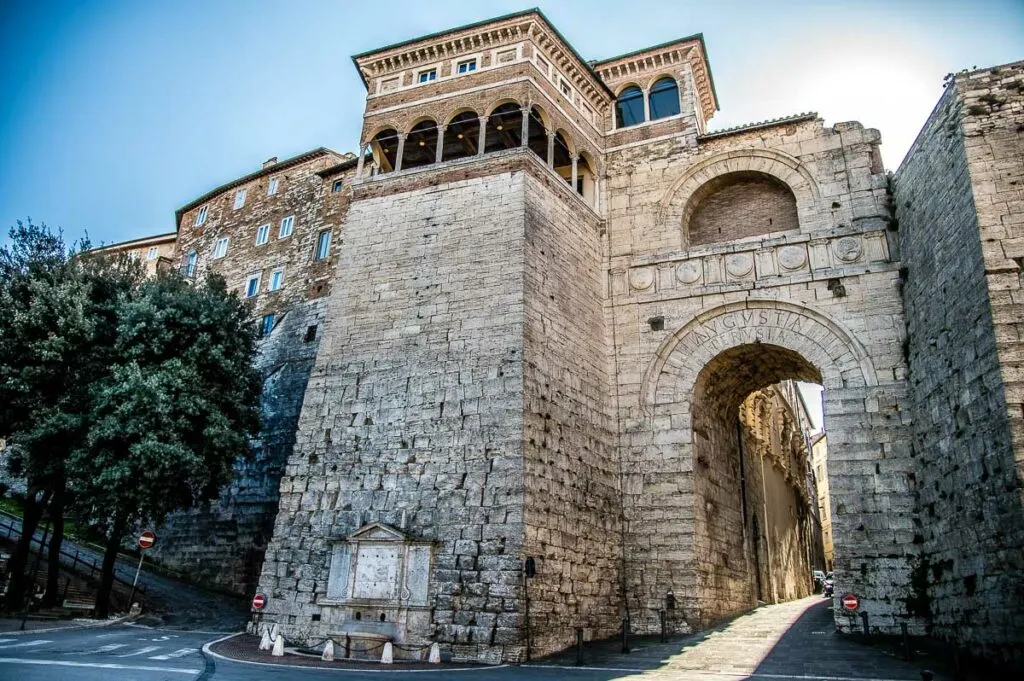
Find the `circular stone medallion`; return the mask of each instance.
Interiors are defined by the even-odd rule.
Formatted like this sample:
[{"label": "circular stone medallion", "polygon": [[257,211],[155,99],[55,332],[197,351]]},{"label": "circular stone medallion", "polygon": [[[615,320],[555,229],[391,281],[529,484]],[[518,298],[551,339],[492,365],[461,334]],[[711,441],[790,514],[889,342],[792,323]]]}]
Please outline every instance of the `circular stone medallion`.
[{"label": "circular stone medallion", "polygon": [[807,259],[806,251],[803,247],[791,245],[781,248],[778,252],[778,261],[782,268],[789,270],[795,270],[803,267]]},{"label": "circular stone medallion", "polygon": [[701,260],[689,260],[683,262],[677,267],[676,274],[677,278],[681,283],[688,284],[692,284],[696,282],[701,278],[702,272]]},{"label": "circular stone medallion", "polygon": [[753,269],[753,260],[750,254],[742,253],[734,253],[726,257],[726,271],[733,277],[739,278],[747,276]]},{"label": "circular stone medallion", "polygon": [[862,250],[861,242],[858,237],[849,236],[841,238],[835,242],[834,249],[836,256],[841,260],[845,262],[851,262],[855,261],[860,257]]},{"label": "circular stone medallion", "polygon": [[629,279],[631,287],[638,290],[644,290],[650,287],[654,281],[654,270],[650,268],[635,268],[629,271]]}]

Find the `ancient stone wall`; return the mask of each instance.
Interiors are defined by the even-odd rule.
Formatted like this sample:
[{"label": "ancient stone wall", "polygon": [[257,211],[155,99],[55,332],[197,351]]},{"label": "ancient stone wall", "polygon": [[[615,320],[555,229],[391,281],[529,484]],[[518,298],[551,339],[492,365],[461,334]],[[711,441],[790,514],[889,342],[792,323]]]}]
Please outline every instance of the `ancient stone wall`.
[{"label": "ancient stone wall", "polygon": [[921,518],[913,540],[919,555],[907,604],[917,614],[929,618],[937,634],[990,652],[1020,655],[1023,642],[1020,621],[1024,567],[1024,511],[1021,504],[1021,390],[1019,326],[1022,318],[1020,268],[1024,230],[1020,184],[1024,179],[1022,145],[1024,66],[1017,65],[957,76],[947,89],[894,179],[895,199],[905,269],[903,286],[907,312],[909,361],[914,392],[914,450],[918,463],[915,488],[920,498]]},{"label": "ancient stone wall", "polygon": [[621,536],[618,470],[610,414],[610,385],[606,330],[602,304],[606,283],[602,266],[602,221],[564,181],[547,174],[539,178],[529,176],[526,186],[524,385],[525,554],[538,557],[538,575],[530,584],[533,655],[556,651],[573,644],[576,627],[583,627],[586,639],[613,637],[621,623]]},{"label": "ancient stone wall", "polygon": [[[282,481],[280,510],[259,586],[270,596],[267,617],[284,624],[288,637],[315,637],[337,632],[353,615],[353,604],[327,599],[332,545],[367,523],[382,522],[434,543],[427,618],[402,637],[408,643],[435,639],[457,658],[500,659],[506,646],[522,649],[519,604],[523,513],[523,174],[503,172],[484,167],[484,176],[441,184],[427,172],[418,176],[435,180],[418,186],[406,176],[359,185],[344,226],[345,237],[327,311],[323,341],[304,401],[297,444]],[[408,609],[395,605],[380,612],[404,618]]]}]

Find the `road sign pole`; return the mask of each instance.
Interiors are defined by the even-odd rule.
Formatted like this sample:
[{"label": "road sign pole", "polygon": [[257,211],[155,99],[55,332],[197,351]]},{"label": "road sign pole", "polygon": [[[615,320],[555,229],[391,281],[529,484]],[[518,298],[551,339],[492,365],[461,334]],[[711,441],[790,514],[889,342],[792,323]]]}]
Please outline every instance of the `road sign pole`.
[{"label": "road sign pole", "polygon": [[144,557],[144,552],[140,551],[140,561],[139,561],[135,577],[133,583],[131,593],[128,604],[130,609],[132,605],[140,572]]}]

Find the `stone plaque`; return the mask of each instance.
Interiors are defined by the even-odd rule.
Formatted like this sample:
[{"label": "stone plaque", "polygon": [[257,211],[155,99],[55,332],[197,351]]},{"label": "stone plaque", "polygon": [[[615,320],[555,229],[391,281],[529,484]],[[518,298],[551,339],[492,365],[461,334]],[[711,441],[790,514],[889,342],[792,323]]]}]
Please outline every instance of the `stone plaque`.
[{"label": "stone plaque", "polygon": [[364,546],[359,549],[356,560],[355,579],[353,590],[353,598],[358,599],[385,600],[394,600],[397,596],[398,571],[400,562],[398,547],[390,546]]},{"label": "stone plaque", "polygon": [[778,259],[780,266],[786,270],[794,270],[802,268],[807,263],[807,257],[806,250],[801,246],[795,246],[792,245],[781,248],[778,252]]},{"label": "stone plaque", "polygon": [[703,266],[699,260],[688,260],[679,265],[676,272],[677,279],[682,283],[687,284],[692,284],[696,282],[701,278]]},{"label": "stone plaque", "polygon": [[753,259],[749,253],[734,253],[726,257],[726,268],[729,275],[736,278],[741,278],[750,274],[753,270]]},{"label": "stone plaque", "polygon": [[332,600],[339,600],[348,598],[349,581],[351,558],[350,546],[346,544],[336,544],[333,549],[330,567],[327,593],[327,597]]},{"label": "stone plaque", "polygon": [[649,268],[635,268],[630,270],[629,277],[630,284],[633,289],[643,290],[651,287],[654,282],[654,271]]},{"label": "stone plaque", "polygon": [[839,259],[845,262],[851,262],[855,261],[860,257],[862,250],[861,242],[859,238],[851,236],[847,236],[836,241],[834,245],[834,252]]},{"label": "stone plaque", "polygon": [[407,593],[403,593],[403,598],[408,599],[411,605],[426,605],[427,601],[430,570],[430,548],[426,546],[415,546],[410,548],[408,557],[406,581],[406,587]]}]

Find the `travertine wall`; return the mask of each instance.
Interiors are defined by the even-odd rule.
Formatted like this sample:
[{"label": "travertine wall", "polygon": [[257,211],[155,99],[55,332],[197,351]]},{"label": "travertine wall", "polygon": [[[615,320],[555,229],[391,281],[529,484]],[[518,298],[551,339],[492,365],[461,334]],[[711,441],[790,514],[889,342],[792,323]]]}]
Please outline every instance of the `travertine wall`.
[{"label": "travertine wall", "polygon": [[904,294],[907,312],[909,357],[914,395],[914,450],[918,463],[916,488],[921,502],[921,527],[914,533],[918,557],[909,604],[916,613],[929,618],[937,634],[994,654],[1021,655],[1024,644],[1020,615],[1024,606],[1024,508],[1021,504],[1022,440],[1021,340],[1018,333],[1022,317],[1020,268],[1024,230],[1020,184],[1024,181],[1024,105],[1019,94],[1024,86],[1024,65],[1019,64],[957,76],[947,89],[895,178],[895,200],[905,267]]}]

